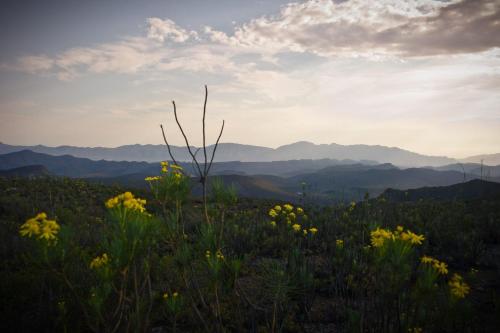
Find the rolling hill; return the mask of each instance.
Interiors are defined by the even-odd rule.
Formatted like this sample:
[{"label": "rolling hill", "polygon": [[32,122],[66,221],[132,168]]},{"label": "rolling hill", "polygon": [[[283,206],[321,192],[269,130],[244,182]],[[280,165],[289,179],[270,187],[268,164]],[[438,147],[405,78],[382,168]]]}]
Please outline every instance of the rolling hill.
[{"label": "rolling hill", "polygon": [[447,201],[456,200],[498,199],[500,199],[500,183],[492,182],[476,179],[463,183],[461,183],[448,186],[432,187],[426,187],[415,189],[404,190],[388,189],[379,196],[391,201],[396,202],[410,201],[427,200]]},{"label": "rolling hill", "polygon": [[4,170],[0,170],[0,177],[41,177],[50,175],[49,171],[42,165],[27,165],[29,166],[24,166],[16,168]]}]

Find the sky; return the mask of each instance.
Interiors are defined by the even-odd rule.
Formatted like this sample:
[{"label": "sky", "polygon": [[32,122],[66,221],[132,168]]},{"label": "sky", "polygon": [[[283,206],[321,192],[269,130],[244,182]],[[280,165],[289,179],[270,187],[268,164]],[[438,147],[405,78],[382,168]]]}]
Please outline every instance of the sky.
[{"label": "sky", "polygon": [[46,1],[2,0],[0,15],[0,142],[17,145],[35,145],[116,146],[130,144],[159,144],[163,143],[159,125],[164,124],[170,143],[182,146],[183,139],[175,124],[171,100],[176,102],[178,113],[192,144],[201,145],[201,122],[205,83],[208,87],[207,120],[207,140],[211,144],[216,138],[223,119],[226,124],[221,141],[275,147],[303,140],[316,143],[363,144],[394,146],[425,154],[457,157],[500,152],[500,0],[358,0],[336,1],[315,0],[292,2],[281,0],[252,1],[235,0],[132,1],[128,0]]}]

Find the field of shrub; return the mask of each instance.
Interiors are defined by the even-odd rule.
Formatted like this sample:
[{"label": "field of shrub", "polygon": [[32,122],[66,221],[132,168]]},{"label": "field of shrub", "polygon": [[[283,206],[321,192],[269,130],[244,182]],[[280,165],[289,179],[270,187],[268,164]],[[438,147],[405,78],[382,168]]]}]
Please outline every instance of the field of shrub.
[{"label": "field of shrub", "polygon": [[6,331],[85,332],[477,332],[495,332],[500,325],[500,201],[472,201],[395,203],[379,198],[338,205],[317,205],[305,195],[298,203],[238,198],[237,191],[212,178],[206,208],[201,200],[190,197],[191,182],[177,166],[164,163],[161,176],[147,178],[150,192],[134,191],[61,178],[0,179],[0,228],[2,265],[0,269],[2,325]]}]

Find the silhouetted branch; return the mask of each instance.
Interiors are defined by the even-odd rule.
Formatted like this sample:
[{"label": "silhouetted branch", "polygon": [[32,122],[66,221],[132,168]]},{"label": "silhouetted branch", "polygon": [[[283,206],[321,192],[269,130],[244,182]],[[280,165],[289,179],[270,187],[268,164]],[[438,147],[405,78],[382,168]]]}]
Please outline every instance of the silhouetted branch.
[{"label": "silhouetted branch", "polygon": [[170,146],[166,138],[166,137],[163,126],[164,125],[160,124],[164,141],[167,146],[168,151],[171,159],[174,163],[174,164],[178,165],[177,161],[175,159],[172,154]]},{"label": "silhouetted branch", "polygon": [[214,149],[212,153],[212,155],[208,169],[206,173],[208,176],[208,174],[210,171],[211,166],[212,166],[215,154],[217,148],[224,129],[225,121],[223,120],[221,129],[218,137],[215,144]]},{"label": "silhouetted branch", "polygon": [[185,140],[186,145],[189,153],[194,161],[195,161],[197,168],[199,172],[200,177],[204,177],[204,173],[202,173],[201,169],[197,160],[190,147],[187,136],[186,136],[184,131],[178,119],[176,108],[175,101],[172,101],[174,109],[174,114],[176,122]]},{"label": "silhouetted branch", "polygon": [[206,176],[207,172],[207,161],[206,142],[205,123],[206,109],[208,94],[207,84],[206,86],[205,84],[205,95],[203,113],[203,118],[202,122],[203,124],[203,140],[204,160],[204,173]]}]

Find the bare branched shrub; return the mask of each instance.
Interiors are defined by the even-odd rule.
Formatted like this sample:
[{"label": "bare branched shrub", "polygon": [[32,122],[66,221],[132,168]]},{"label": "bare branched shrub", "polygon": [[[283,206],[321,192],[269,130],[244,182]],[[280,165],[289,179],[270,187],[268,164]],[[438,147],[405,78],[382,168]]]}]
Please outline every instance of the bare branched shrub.
[{"label": "bare branched shrub", "polygon": [[[196,167],[195,169],[202,187],[202,194],[205,219],[207,223],[210,223],[207,206],[207,181],[217,148],[224,129],[225,121],[222,121],[222,125],[211,155],[210,160],[208,160],[206,145],[206,114],[208,94],[207,86],[205,84],[205,96],[203,110],[202,126],[203,148],[204,161],[201,166],[196,156],[198,150],[193,153],[188,139],[178,118],[175,101],[172,101],[175,119],[177,125],[180,130],[191,158]],[[168,150],[171,159],[174,164],[179,165],[172,153],[171,148],[166,137],[163,125],[160,125],[163,138]]]}]

